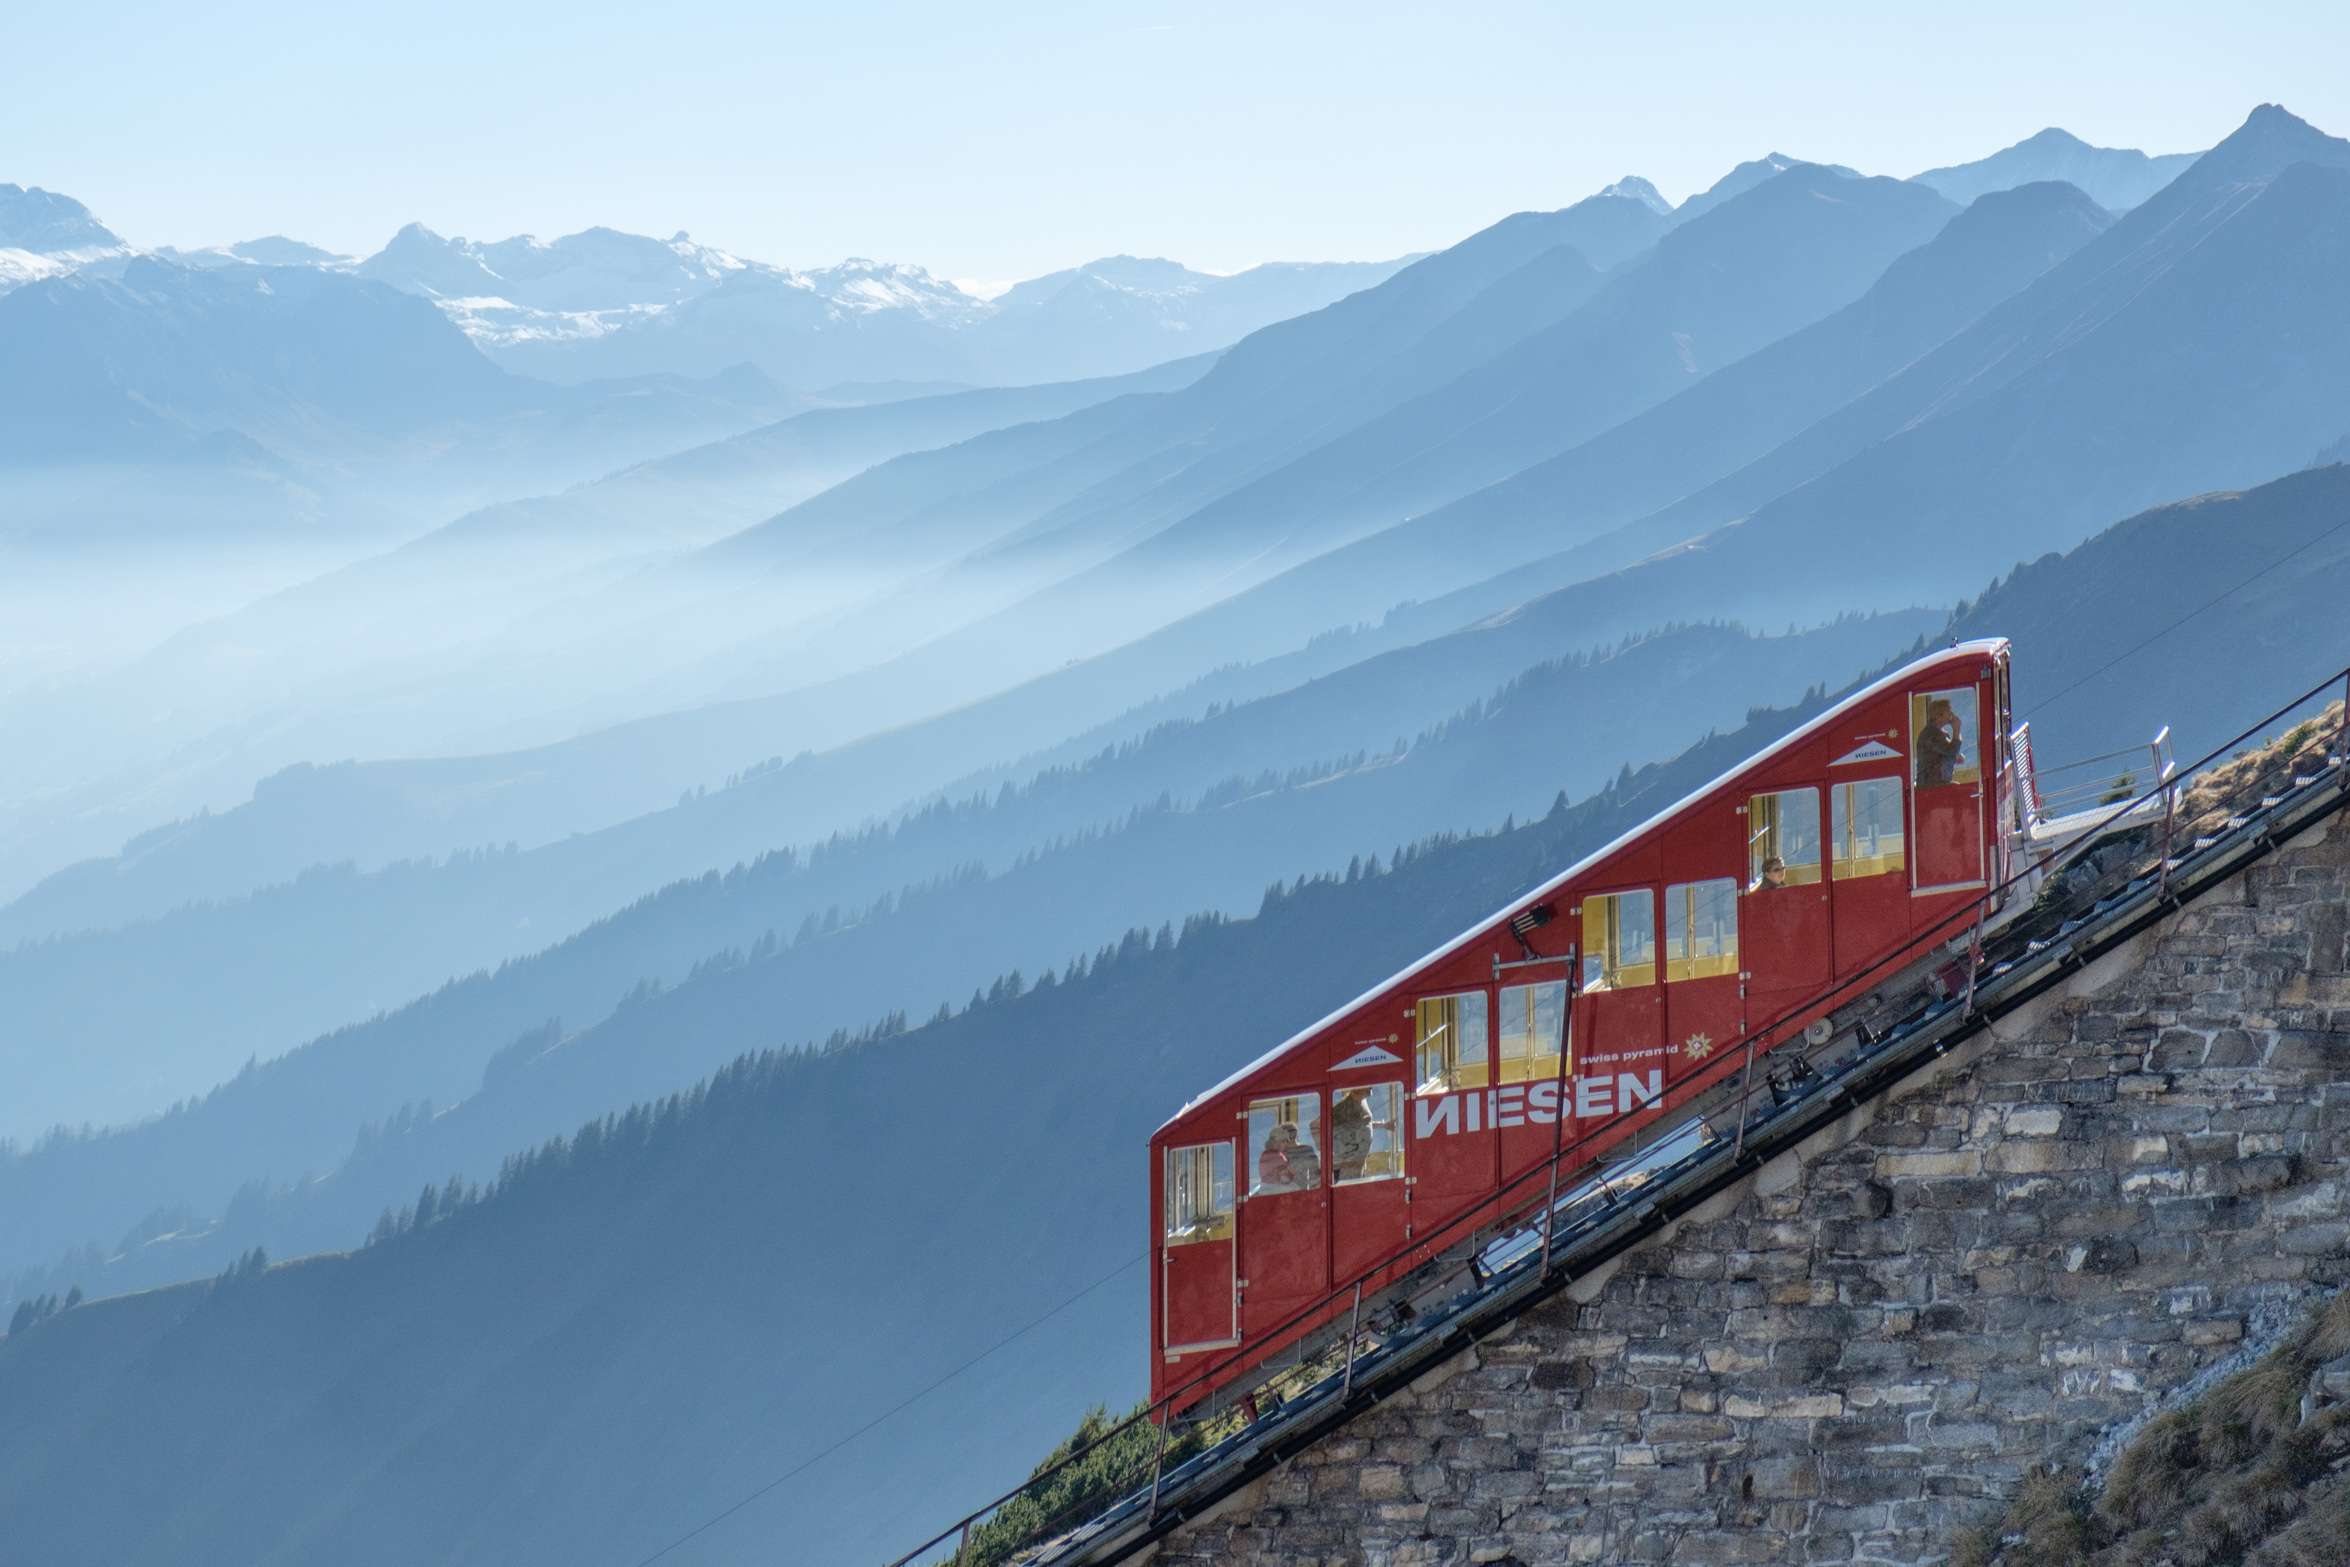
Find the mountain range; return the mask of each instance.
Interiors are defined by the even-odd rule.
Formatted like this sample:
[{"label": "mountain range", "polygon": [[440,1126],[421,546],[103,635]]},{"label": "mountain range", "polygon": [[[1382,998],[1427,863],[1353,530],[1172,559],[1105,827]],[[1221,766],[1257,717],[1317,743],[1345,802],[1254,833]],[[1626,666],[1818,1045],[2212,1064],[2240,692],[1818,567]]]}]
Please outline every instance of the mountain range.
[{"label": "mountain range", "polygon": [[1992,192],[2031,182],[2054,181],[2068,183],[2111,212],[2122,212],[2143,203],[2195,161],[2199,154],[2185,153],[2150,156],[2137,150],[2094,147],[2060,128],[2051,127],[1986,158],[1961,165],[1929,170],[1912,177],[1962,205]]},{"label": "mountain range", "polygon": [[678,237],[665,243],[594,229],[544,244],[525,238],[484,245],[444,240],[412,224],[358,270],[434,298],[501,364],[559,382],[650,373],[706,374],[747,361],[784,384],[812,389],[855,378],[1011,384],[1113,375],[1227,345],[1262,325],[1313,309],[1389,275],[1405,262],[1274,264],[1219,278],[1164,260],[1115,257],[1020,283],[992,301],[981,299],[917,266],[856,258],[805,272],[746,262]]},{"label": "mountain range", "polygon": [[[1222,347],[1271,322],[1305,313],[1384,277],[1414,258],[1374,263],[1274,263],[1219,277],[1159,259],[1116,256],[1020,282],[989,300],[914,265],[856,259],[802,271],[744,259],[679,232],[666,240],[596,226],[548,241],[525,235],[487,242],[447,236],[410,222],[373,255],[356,260],[280,235],[207,249],[159,251],[166,259],[197,266],[252,264],[348,269],[434,300],[501,364],[563,382],[664,373],[704,378],[747,360],[781,384],[809,393],[849,379],[947,380],[988,383],[1060,380],[1123,373],[1163,359]],[[1913,176],[1963,207],[1981,195],[2043,180],[2068,182],[2112,212],[2138,205],[2196,156],[2096,147],[2053,127],[1986,158]],[[131,250],[68,197],[0,185],[0,288],[130,254]],[[1628,176],[1600,193],[1637,200],[1674,221],[1686,221],[1802,161],[1777,152],[1745,162],[1675,210],[1639,176]]]},{"label": "mountain range", "polygon": [[[1186,1093],[1918,650],[1961,635],[2014,638],[2017,702],[2046,764],[2141,746],[2166,722],[2186,754],[2342,656],[2321,633],[2350,573],[2350,146],[2267,104],[2201,157],[2151,159],[2050,134],[1909,181],[1768,153],[1674,208],[1638,176],[1364,273],[1266,267],[1228,280],[1118,257],[979,297],[914,269],[855,263],[805,274],[617,232],[479,244],[414,229],[363,261],[272,243],[93,263],[0,295],[0,340],[40,373],[17,393],[19,476],[81,441],[42,543],[103,538],[95,483],[229,469],[309,497],[331,565],[123,639],[107,660],[0,687],[0,1071],[0,1304],[30,1303],[0,1347],[0,1515],[43,1561],[556,1561],[651,1552],[786,1472],[809,1466],[675,1555],[875,1559],[899,1545],[908,1475],[941,1514],[1014,1478],[1088,1406],[1135,1396],[1137,1152]],[[186,486],[103,557],[113,572],[265,532]],[[566,368],[642,352],[672,367],[614,382]]]}]

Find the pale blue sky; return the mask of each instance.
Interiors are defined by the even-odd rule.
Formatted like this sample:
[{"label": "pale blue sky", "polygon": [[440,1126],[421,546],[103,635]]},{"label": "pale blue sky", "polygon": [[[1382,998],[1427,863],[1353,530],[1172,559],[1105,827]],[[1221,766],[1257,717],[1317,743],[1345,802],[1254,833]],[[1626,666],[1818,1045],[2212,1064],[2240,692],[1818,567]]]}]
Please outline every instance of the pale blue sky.
[{"label": "pale blue sky", "polygon": [[2204,147],[2269,99],[2336,133],[2350,133],[2350,8],[2317,0],[2247,7],[2154,0],[2095,12],[1997,0],[1935,8],[1883,4],[1757,5],[1434,5],[895,3],[617,5],[588,0],[354,8],[244,1],[12,7],[0,53],[0,177],[74,193],[137,244],[209,244],[275,232],[367,252],[407,219],[482,238],[604,224],[665,235],[679,228],[749,256],[806,266],[857,254],[922,263],[947,276],[1003,280],[1118,251],[1168,255],[1220,271],[1267,259],[1369,258],[1442,245],[1510,210],[1561,205],[1626,172],[1645,174],[1677,199],[1739,160],[1772,149],[1894,175],[1980,155],[2055,122],[2098,143],[2167,151]]}]

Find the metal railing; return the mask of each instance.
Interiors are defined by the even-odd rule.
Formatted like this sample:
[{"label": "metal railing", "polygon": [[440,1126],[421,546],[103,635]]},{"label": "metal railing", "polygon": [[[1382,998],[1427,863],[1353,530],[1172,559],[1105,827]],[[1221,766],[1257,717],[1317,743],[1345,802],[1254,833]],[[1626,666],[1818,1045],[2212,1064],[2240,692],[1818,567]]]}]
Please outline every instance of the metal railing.
[{"label": "metal railing", "polygon": [[2176,767],[2171,757],[2170,728],[2166,725],[2147,744],[2089,756],[2045,767],[2037,766],[2030,758],[2029,724],[2021,725],[2010,742],[2017,750],[2015,765],[2031,811],[2027,819],[2036,824],[2128,800],[2139,786],[2140,772],[2132,765],[2075,778],[2050,788],[2046,779],[2121,760],[2143,758],[2158,787],[2173,776]]},{"label": "metal railing", "polygon": [[[1559,1132],[1552,1155],[1511,1179],[1496,1195],[1413,1242],[1407,1253],[1436,1259],[1399,1283],[1393,1256],[1353,1278],[1032,1474],[1027,1481],[962,1517],[892,1563],[1048,1561],[1103,1539],[1112,1524],[1153,1532],[1188,1510],[1180,1494],[1226,1459],[1237,1464],[1313,1412],[1360,1402],[1372,1377],[1382,1382],[1446,1354],[1462,1326],[1502,1310],[1511,1315],[1564,1286],[1594,1239],[1628,1247],[1655,1226],[1653,1194],[1727,1153],[1725,1183],[1756,1158],[1755,1139],[1802,1109],[1849,1095],[1857,1075],[1923,1029],[1955,1023],[1954,1038],[1973,1029],[1982,985],[2102,924],[2128,916],[2157,919],[2179,905],[2178,874],[2288,804],[2304,804],[2332,773],[2333,809],[2350,798],[2350,668],[2344,668],[2180,770],[2168,756],[2168,728],[2151,743],[2154,787],[2113,807],[2077,837],[2048,850],[1867,968],[1839,979],[1673,1087],[1696,1090],[1670,1112],[1649,1104],[1619,1112],[1569,1141]],[[2224,829],[2177,850],[2178,811],[2189,799],[2185,780],[2244,759],[2226,753],[2268,735],[2309,703],[2329,704],[2339,690],[2342,709],[2314,774],[2292,773],[2248,815],[2227,800]],[[1812,1055],[1789,1050],[1802,1020],[1834,1015],[1913,971],[1922,982],[1891,1019],[1847,1018],[1827,1042],[1852,1041],[1851,1053],[1821,1073]],[[2008,892],[2056,886],[2106,848],[2143,833],[2155,862],[2131,859],[2118,886],[2113,866],[2091,877],[2070,902],[2041,898],[1987,943],[1987,920]],[[1220,1411],[1176,1435],[1176,1414],[1269,1340],[1298,1355],[1249,1386],[1240,1411]],[[1610,1177],[1603,1160],[1664,1115],[1675,1126]],[[1384,1326],[1364,1324],[1366,1297],[1401,1302]],[[1309,1353],[1310,1334],[1341,1314],[1346,1333]],[[1802,1066],[1793,1086],[1755,1065],[1774,1058]],[[1918,1064],[1910,1061],[1868,1091],[1881,1092]],[[2075,767],[2139,753],[2134,749],[2066,764]],[[1428,1309],[1417,1309],[1449,1285],[1458,1292]],[[1561,1197],[1562,1174],[1571,1169],[1576,1183]],[[1047,1511],[1039,1496],[1066,1497]],[[2246,789],[2267,783],[2255,768]]]}]

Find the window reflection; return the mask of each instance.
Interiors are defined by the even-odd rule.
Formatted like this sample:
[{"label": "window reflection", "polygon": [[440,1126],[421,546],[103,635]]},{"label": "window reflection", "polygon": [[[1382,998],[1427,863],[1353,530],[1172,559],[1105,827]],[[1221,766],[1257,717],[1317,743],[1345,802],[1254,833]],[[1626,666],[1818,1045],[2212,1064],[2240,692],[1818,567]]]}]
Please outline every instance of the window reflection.
[{"label": "window reflection", "polygon": [[1582,988],[1586,991],[1609,991],[1653,984],[1656,980],[1654,894],[1647,890],[1585,896],[1582,904],[1584,971]]},{"label": "window reflection", "polygon": [[1419,999],[1415,1007],[1415,1026],[1418,1093],[1427,1095],[1486,1085],[1489,1026],[1486,992],[1478,990]]},{"label": "window reflection", "polygon": [[1566,986],[1562,980],[1505,987],[1499,993],[1498,1081],[1505,1083],[1552,1079],[1559,1075],[1564,1030]]},{"label": "window reflection", "polygon": [[1913,694],[1910,699],[1913,768],[1916,788],[1923,789],[1978,782],[1980,777],[1977,731],[1977,693],[1972,686]]},{"label": "window reflection", "polygon": [[1905,865],[1903,815],[1900,779],[1877,778],[1838,784],[1832,788],[1833,875],[1838,881],[1903,871]]},{"label": "window reflection", "polygon": [[1331,1131],[1334,1184],[1397,1178],[1404,1173],[1402,1133],[1402,1084],[1390,1082],[1342,1090],[1333,1095]]},{"label": "window reflection", "polygon": [[1750,798],[1747,817],[1749,893],[1816,884],[1820,878],[1821,849],[1819,800],[1816,789],[1806,788],[1759,794]]},{"label": "window reflection", "polygon": [[1318,1104],[1315,1096],[1292,1096],[1252,1102],[1248,1114],[1251,1183],[1247,1191],[1250,1197],[1316,1189],[1321,1181],[1321,1155],[1316,1136]]},{"label": "window reflection", "polygon": [[1164,1202],[1164,1237],[1169,1246],[1230,1238],[1234,1205],[1233,1145],[1228,1141],[1209,1145],[1169,1149],[1165,1155]]},{"label": "window reflection", "polygon": [[1666,976],[1668,982],[1733,975],[1738,972],[1738,942],[1735,882],[1728,877],[1667,887],[1666,891],[1665,928]]}]

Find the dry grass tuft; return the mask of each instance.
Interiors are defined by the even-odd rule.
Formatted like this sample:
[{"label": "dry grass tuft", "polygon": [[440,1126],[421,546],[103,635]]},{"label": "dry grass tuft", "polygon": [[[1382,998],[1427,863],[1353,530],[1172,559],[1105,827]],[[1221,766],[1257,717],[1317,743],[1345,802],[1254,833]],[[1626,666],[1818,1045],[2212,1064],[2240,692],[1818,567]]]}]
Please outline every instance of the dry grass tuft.
[{"label": "dry grass tuft", "polygon": [[2299,1521],[2254,1552],[2249,1560],[2253,1567],[2339,1567],[2350,1560],[2350,1486],[2337,1486],[2328,1498],[2311,1506]]},{"label": "dry grass tuft", "polygon": [[1966,1530],[1954,1539],[1947,1567],[1991,1567],[1996,1560],[2000,1537],[1994,1526],[1979,1526]]},{"label": "dry grass tuft", "polygon": [[2038,1473],[2024,1482],[2008,1515],[2008,1532],[2020,1537],[2016,1549],[2023,1553],[2022,1559],[2052,1567],[2069,1567],[2086,1562],[2091,1541],[2083,1478],[2077,1471],[2054,1471]]},{"label": "dry grass tuft", "polygon": [[2338,1294],[2294,1335],[2290,1343],[2294,1354],[2314,1365],[2330,1361],[2350,1353],[2350,1290]]},{"label": "dry grass tuft", "polygon": [[2152,1420],[2115,1462],[2097,1505],[2100,1515],[2123,1531],[2144,1525],[2174,1505],[2203,1461],[2196,1420],[2186,1411],[2171,1411]]},{"label": "dry grass tuft", "polygon": [[2274,742],[2224,763],[2195,779],[2186,792],[2181,808],[2182,836],[2190,841],[2198,834],[2215,831],[2232,810],[2278,788],[2295,773],[2307,774],[2323,767],[2328,748],[2341,736],[2342,702],[2336,701],[2315,718],[2301,723]]},{"label": "dry grass tuft", "polygon": [[2198,1433],[2206,1463],[2230,1466],[2262,1458],[2280,1439],[2298,1428],[2306,1369],[2291,1352],[2279,1352],[2217,1386],[2202,1402]]}]

